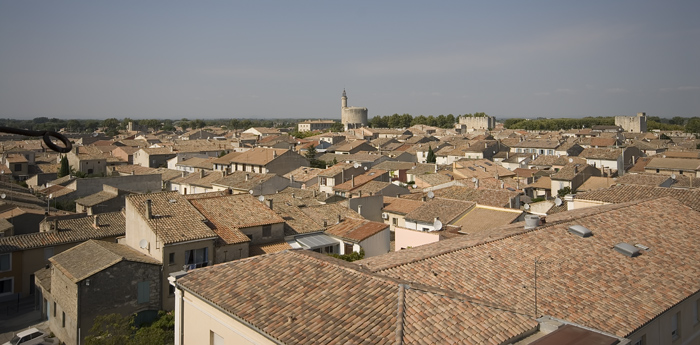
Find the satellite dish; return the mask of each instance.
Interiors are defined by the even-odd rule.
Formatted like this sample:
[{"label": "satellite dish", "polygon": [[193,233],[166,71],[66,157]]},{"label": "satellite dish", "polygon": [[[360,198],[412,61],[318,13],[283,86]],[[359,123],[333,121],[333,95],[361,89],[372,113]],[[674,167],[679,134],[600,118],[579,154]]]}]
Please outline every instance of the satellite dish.
[{"label": "satellite dish", "polygon": [[260,195],[258,198],[259,201],[262,202],[266,199],[265,198],[263,195]]},{"label": "satellite dish", "polygon": [[530,205],[526,203],[524,206],[525,211],[526,210],[529,210],[530,209]]},{"label": "satellite dish", "polygon": [[472,177],[471,182],[476,182],[477,181],[476,177]]},{"label": "satellite dish", "polygon": [[573,158],[569,158],[568,162],[569,160],[569,163],[573,163]]},{"label": "satellite dish", "polygon": [[441,221],[438,219],[436,219],[433,225],[434,229],[434,231],[438,231],[442,229],[443,225]]},{"label": "satellite dish", "polygon": [[435,196],[433,191],[429,191],[427,194],[428,198],[432,199]]},{"label": "satellite dish", "polygon": [[366,172],[368,169],[368,167],[365,166],[364,169]]},{"label": "satellite dish", "polygon": [[360,164],[356,162],[353,164],[354,169],[355,168],[359,168]]},{"label": "satellite dish", "polygon": [[254,192],[251,188],[251,190],[249,190],[249,194],[252,194],[250,195],[254,194]]},{"label": "satellite dish", "polygon": [[53,194],[52,193],[49,195],[49,199],[53,198]]},{"label": "satellite dish", "polygon": [[556,198],[555,198],[554,202],[556,206],[561,206],[562,204],[562,200],[558,197]]},{"label": "satellite dish", "polygon": [[143,249],[147,249],[148,247],[148,241],[145,239],[141,239],[139,243],[139,247]]},{"label": "satellite dish", "polygon": [[671,178],[675,180],[676,179],[676,175],[674,173],[673,175],[672,173]]},{"label": "satellite dish", "polygon": [[4,193],[3,192],[0,196],[3,200],[4,199],[6,198],[6,194]]}]

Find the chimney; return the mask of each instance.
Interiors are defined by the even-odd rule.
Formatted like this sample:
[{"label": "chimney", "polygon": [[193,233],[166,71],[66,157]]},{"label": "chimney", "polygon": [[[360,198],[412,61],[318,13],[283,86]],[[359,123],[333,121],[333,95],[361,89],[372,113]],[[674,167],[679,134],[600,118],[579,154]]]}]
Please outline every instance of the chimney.
[{"label": "chimney", "polygon": [[478,189],[479,185],[479,180],[477,179],[475,179],[475,189]]},{"label": "chimney", "polygon": [[[186,176],[186,172],[184,171],[182,171],[182,174],[181,174],[183,178]],[[133,176],[133,172],[132,170],[132,174]]]},{"label": "chimney", "polygon": [[276,150],[273,150],[273,158],[277,158],[277,154]]},{"label": "chimney", "polygon": [[360,197],[361,199],[362,195],[362,191],[358,191],[358,197]]},{"label": "chimney", "polygon": [[269,205],[267,205],[272,211],[273,207],[273,199],[267,199],[267,204]]},{"label": "chimney", "polygon": [[351,178],[351,187],[354,188],[355,186],[354,179],[354,175],[352,175]]},{"label": "chimney", "polygon": [[245,175],[245,181],[249,181],[250,176],[249,175],[247,172]]},{"label": "chimney", "polygon": [[358,214],[362,215],[362,205],[358,205],[358,206],[357,210]]},{"label": "chimney", "polygon": [[574,173],[577,174],[578,174],[578,166],[576,166],[578,165],[574,166]]},{"label": "chimney", "polygon": [[145,202],[146,208],[146,219],[152,219],[152,201],[149,199],[148,198]]},{"label": "chimney", "polygon": [[100,225],[99,226],[98,216],[96,213],[93,217],[93,227],[96,229],[98,229]]},{"label": "chimney", "polygon": [[294,183],[294,176],[292,175],[290,175],[290,179],[289,177],[290,183]]},{"label": "chimney", "polygon": [[226,190],[226,194],[231,195],[233,194],[232,188],[227,188]]},{"label": "chimney", "polygon": [[426,202],[426,200],[427,200],[425,195],[424,194],[421,198],[421,201]]},{"label": "chimney", "polygon": [[295,197],[295,193],[291,193],[292,200],[293,199],[297,198]]},{"label": "chimney", "polygon": [[134,174],[135,176],[135,172],[133,169],[131,172],[132,177]]},{"label": "chimney", "polygon": [[501,189],[504,189],[504,181],[501,181],[500,186]]},{"label": "chimney", "polygon": [[198,172],[200,172],[200,178],[204,178],[205,174],[204,170],[202,169]]},{"label": "chimney", "polygon": [[338,223],[342,222],[341,221],[341,216],[342,215],[338,214],[337,219],[338,219]]},{"label": "chimney", "polygon": [[324,219],[323,222],[323,226],[324,228],[327,227],[327,220]]},{"label": "chimney", "polygon": [[316,190],[314,188],[313,193],[313,197],[316,198],[317,194]]}]

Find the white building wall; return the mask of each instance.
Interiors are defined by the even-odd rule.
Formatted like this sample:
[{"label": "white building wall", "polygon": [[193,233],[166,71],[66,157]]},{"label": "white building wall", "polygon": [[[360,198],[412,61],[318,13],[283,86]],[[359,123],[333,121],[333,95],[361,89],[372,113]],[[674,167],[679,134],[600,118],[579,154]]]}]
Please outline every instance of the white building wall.
[{"label": "white building wall", "polygon": [[370,257],[385,254],[390,251],[390,231],[388,227],[387,228],[372,236],[360,242],[360,246],[365,251],[365,257]]}]

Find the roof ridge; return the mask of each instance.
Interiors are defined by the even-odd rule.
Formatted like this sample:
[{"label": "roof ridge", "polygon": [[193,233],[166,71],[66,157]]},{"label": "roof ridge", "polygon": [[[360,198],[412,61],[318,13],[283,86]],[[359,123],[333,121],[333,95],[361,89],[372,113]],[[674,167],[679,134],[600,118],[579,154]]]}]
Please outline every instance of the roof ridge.
[{"label": "roof ridge", "polygon": [[397,345],[403,345],[404,331],[405,305],[405,290],[409,288],[406,284],[398,284],[397,309],[397,316],[395,336],[396,342]]}]

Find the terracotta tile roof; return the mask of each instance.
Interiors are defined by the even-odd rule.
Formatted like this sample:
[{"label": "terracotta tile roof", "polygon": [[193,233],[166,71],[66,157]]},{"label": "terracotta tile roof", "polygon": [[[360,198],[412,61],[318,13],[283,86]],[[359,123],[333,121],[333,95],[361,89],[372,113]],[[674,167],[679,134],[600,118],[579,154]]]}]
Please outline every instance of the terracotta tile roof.
[{"label": "terracotta tile roof", "polygon": [[622,149],[608,148],[586,148],[578,156],[588,159],[615,160],[622,155]]},{"label": "terracotta tile roof", "polygon": [[515,143],[507,146],[518,148],[532,148],[551,149],[555,149],[560,146],[559,141],[553,140],[532,139],[528,139],[521,142]]},{"label": "terracotta tile roof", "polygon": [[291,177],[294,181],[301,182],[306,182],[312,179],[317,177],[324,169],[308,167],[300,167],[282,176],[288,179]]},{"label": "terracotta tile roof", "polygon": [[324,233],[355,242],[360,242],[384,230],[389,228],[389,225],[382,222],[375,222],[364,219],[350,218],[345,218],[343,221],[328,228]]},{"label": "terracotta tile roof", "polygon": [[[538,315],[547,315],[624,337],[699,290],[700,282],[695,274],[700,268],[700,260],[690,259],[700,257],[700,241],[688,239],[696,239],[700,214],[670,198],[591,208],[588,214],[567,212],[559,214],[559,221],[554,221],[556,216],[548,216],[546,224],[531,231],[480,244],[461,237],[422,246],[407,251],[420,250],[421,255],[402,265],[394,265],[379,272],[395,279],[407,279],[427,285],[436,286],[531,315],[534,310],[534,289],[533,280],[534,262],[538,260]],[[640,256],[631,259],[615,251],[612,246],[622,242],[648,246],[651,250],[643,250]],[[593,237],[583,238],[570,234],[567,230],[570,225],[581,225],[593,231]],[[356,262],[372,267],[370,258]],[[620,312],[633,306],[635,312]]]},{"label": "terracotta tile roof", "polygon": [[229,187],[238,190],[243,190],[248,191],[273,178],[278,175],[272,174],[254,173],[250,172],[236,171],[222,177],[222,174],[217,175],[218,178],[211,180],[210,184],[222,187]]},{"label": "terracotta tile roof", "polygon": [[[240,260],[195,270],[178,280],[178,284],[185,288],[187,293],[195,293],[224,311],[253,325],[265,334],[284,344],[428,344],[467,343],[498,344],[536,328],[538,323],[525,316],[475,303],[464,296],[452,294],[426,287],[411,285],[364,271],[349,263],[308,251],[292,250]],[[230,284],[230,276],[236,276],[241,284]],[[325,278],[319,283],[318,276]],[[289,271],[297,272],[290,276]]]},{"label": "terracotta tile roof", "polygon": [[[132,204],[135,210],[142,219],[146,221],[152,231],[157,232],[157,236],[162,239],[163,243],[168,244],[194,240],[198,240],[212,238],[217,238],[217,234],[213,231],[205,224],[206,218],[183,196],[176,192],[158,192],[160,193],[140,194],[134,194],[126,197],[128,203]],[[146,219],[146,200],[151,200],[153,217],[150,219]]]},{"label": "terracotta tile roof", "polygon": [[577,157],[559,156],[559,157],[552,155],[540,155],[536,158],[527,164],[533,166],[563,166],[569,163],[569,158],[575,163],[582,164],[586,164],[586,160],[582,158]]},{"label": "terracotta tile roof", "polygon": [[576,192],[592,191],[595,190],[605,189],[617,184],[617,183],[613,178],[606,177],[591,176],[582,184],[577,188]]},{"label": "terracotta tile roof", "polygon": [[[370,181],[357,188],[353,189],[353,192],[362,193],[363,197],[364,196],[372,195],[380,193],[388,187],[392,186],[392,183],[388,182]],[[410,193],[406,188],[405,193]],[[396,194],[391,194],[394,195]]]},{"label": "terracotta tile roof", "polygon": [[440,173],[436,174],[432,172],[431,174],[427,174],[415,175],[414,179],[425,184],[429,186],[435,186],[449,182],[453,180],[453,178]]},{"label": "terracotta tile roof", "polygon": [[0,252],[8,252],[59,245],[69,243],[82,242],[91,239],[98,239],[121,236],[125,235],[125,226],[124,215],[120,212],[115,212],[111,213],[103,213],[98,215],[98,222],[100,226],[97,228],[93,227],[94,217],[83,217],[75,219],[58,220],[58,231],[42,232],[18,235],[7,237],[0,237]]},{"label": "terracotta tile roof", "polygon": [[319,173],[318,176],[327,177],[331,177],[336,176],[336,175],[341,173],[342,171],[350,168],[353,167],[353,164],[340,162],[328,168],[327,168]]},{"label": "terracotta tile roof", "polygon": [[451,225],[461,226],[460,233],[464,234],[475,233],[489,230],[501,226],[513,223],[524,213],[520,210],[508,209],[499,209],[488,207],[483,207],[477,206],[469,211],[464,215],[454,220]]},{"label": "terracotta tile roof", "polygon": [[641,157],[637,159],[635,163],[631,168],[627,170],[630,173],[641,173],[645,172],[645,168],[648,163],[650,162],[653,157]]},{"label": "terracotta tile roof", "polygon": [[94,206],[98,204],[118,197],[119,194],[106,191],[101,191],[94,194],[81,198],[75,200],[75,203],[86,206]]},{"label": "terracotta tile roof", "polygon": [[384,196],[384,204],[383,211],[398,214],[404,215],[411,212],[422,205],[423,203],[422,201],[403,198],[388,197]]},{"label": "terracotta tile roof", "polygon": [[591,138],[590,145],[592,146],[607,147],[616,145],[617,141],[616,138],[612,138],[594,137],[596,138]]},{"label": "terracotta tile roof", "polygon": [[644,200],[656,198],[672,197],[687,206],[697,211],[700,211],[700,191],[693,189],[682,189],[634,185],[626,185],[622,186],[617,186],[606,189],[576,194],[576,199],[598,201],[606,203],[622,203],[639,200]]},{"label": "terracotta tile roof", "polygon": [[193,157],[176,164],[178,166],[184,166],[196,168],[212,170],[213,168],[213,161],[218,158],[211,157],[207,158]]},{"label": "terracotta tile roof", "polygon": [[249,256],[253,256],[276,253],[293,248],[285,241],[276,242],[260,245],[249,245]]},{"label": "terracotta tile roof", "polygon": [[227,162],[222,164],[238,163],[243,164],[248,164],[264,166],[271,162],[281,155],[290,150],[286,149],[276,149],[257,147],[247,151],[241,152],[238,154],[233,155],[233,154],[226,155],[214,162],[218,163]]},{"label": "terracotta tile roof", "polygon": [[[499,207],[509,207],[511,199],[521,194],[517,191],[511,191],[507,189],[475,189],[471,187],[457,186],[452,186],[446,188],[435,190],[433,192],[435,196],[441,198],[475,202],[480,205],[483,205]],[[410,195],[402,196],[407,198],[420,199],[424,194],[418,194],[414,193]]]},{"label": "terracotta tile roof", "polygon": [[194,199],[189,201],[215,226],[213,230],[228,244],[248,242],[250,239],[239,230],[244,228],[281,223],[285,220],[260,202],[256,198],[249,194],[238,194],[218,197]]},{"label": "terracotta tile roof", "polygon": [[405,215],[405,219],[415,221],[432,223],[436,217],[438,218],[445,224],[451,223],[459,216],[465,213],[476,205],[476,202],[464,201],[436,197],[432,199],[429,199],[419,207]]},{"label": "terracotta tile roof", "polygon": [[122,261],[127,261],[138,262],[161,266],[160,262],[125,245],[103,241],[89,240],[83,243],[54,256],[49,259],[53,266],[60,269],[74,284]]},{"label": "terracotta tile roof", "polygon": [[652,157],[651,161],[646,165],[646,169],[662,169],[685,170],[694,171],[700,168],[700,159],[676,158],[670,158]]},{"label": "terracotta tile roof", "polygon": [[582,173],[589,165],[585,164],[572,163],[568,163],[568,164],[562,167],[559,171],[552,175],[551,174],[551,179],[556,180],[562,180],[569,181],[575,178],[577,175]]},{"label": "terracotta tile roof", "polygon": [[377,179],[381,179],[388,176],[388,171],[384,170],[376,169],[372,169],[362,174],[354,177],[354,182],[352,178],[349,180],[333,187],[333,191],[351,191],[358,188],[364,184]]}]

